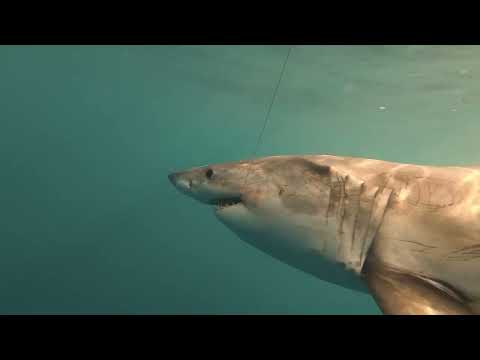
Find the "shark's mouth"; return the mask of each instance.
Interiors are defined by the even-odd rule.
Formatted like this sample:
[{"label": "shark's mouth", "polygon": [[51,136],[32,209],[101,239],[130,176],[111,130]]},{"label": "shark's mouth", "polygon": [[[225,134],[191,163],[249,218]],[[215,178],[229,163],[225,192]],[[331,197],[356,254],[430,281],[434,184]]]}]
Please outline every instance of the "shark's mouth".
[{"label": "shark's mouth", "polygon": [[231,198],[227,198],[212,200],[210,204],[214,205],[216,210],[221,210],[225,208],[240,204],[242,203],[241,197],[229,197]]}]

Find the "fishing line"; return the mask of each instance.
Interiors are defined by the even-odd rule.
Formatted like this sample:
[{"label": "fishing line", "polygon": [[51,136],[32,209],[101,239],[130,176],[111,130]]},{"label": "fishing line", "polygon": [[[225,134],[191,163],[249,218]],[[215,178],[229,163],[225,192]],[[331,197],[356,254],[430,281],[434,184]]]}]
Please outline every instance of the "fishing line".
[{"label": "fishing line", "polygon": [[[272,98],[267,111],[260,134],[259,134],[253,155],[254,156],[256,155],[259,149],[260,144],[268,122],[273,105],[275,101],[278,90],[283,77],[288,60],[289,59],[292,48],[292,46],[289,46],[287,54],[283,63],[279,78],[275,87]],[[250,173],[250,171],[248,171],[245,177],[245,183],[247,179],[247,178]]]},{"label": "fishing line", "polygon": [[290,46],[282,67],[281,71],[280,76],[277,83],[270,103],[264,120],[263,127],[259,135],[253,155],[256,155],[257,153],[268,121],[278,90],[284,74],[286,66],[287,63],[292,49],[292,47]]}]

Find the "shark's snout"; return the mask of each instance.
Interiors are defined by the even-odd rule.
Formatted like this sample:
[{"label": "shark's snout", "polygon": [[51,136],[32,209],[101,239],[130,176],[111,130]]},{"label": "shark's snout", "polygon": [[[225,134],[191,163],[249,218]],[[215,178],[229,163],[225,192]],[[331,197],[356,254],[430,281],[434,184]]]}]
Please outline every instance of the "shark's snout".
[{"label": "shark's snout", "polygon": [[168,178],[173,185],[180,191],[185,193],[189,193],[191,190],[191,182],[183,176],[182,177],[182,173],[177,172],[173,173],[169,173]]},{"label": "shark's snout", "polygon": [[178,177],[178,173],[170,173],[168,176],[168,178],[173,185],[176,185]]},{"label": "shark's snout", "polygon": [[218,174],[210,167],[198,167],[192,169],[183,171],[170,173],[168,176],[169,181],[174,185],[177,190],[190,197],[205,204],[213,205],[218,208],[222,208],[241,203],[241,194],[236,188],[232,188],[224,185],[223,181],[230,180],[224,178],[218,184],[216,181]]}]

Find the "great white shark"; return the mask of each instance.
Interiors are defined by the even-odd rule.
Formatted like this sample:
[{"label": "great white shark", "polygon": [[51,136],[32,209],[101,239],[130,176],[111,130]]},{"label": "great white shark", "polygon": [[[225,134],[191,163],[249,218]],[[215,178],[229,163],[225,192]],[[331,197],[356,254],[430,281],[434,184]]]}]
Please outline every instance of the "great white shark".
[{"label": "great white shark", "polygon": [[306,155],[302,156],[272,156],[237,162],[208,165],[172,173],[168,177],[179,191],[207,205],[211,205],[218,220],[251,245],[292,266],[326,281],[357,291],[370,293],[384,314],[480,314],[480,166],[428,166],[398,163],[371,159],[325,155]]}]

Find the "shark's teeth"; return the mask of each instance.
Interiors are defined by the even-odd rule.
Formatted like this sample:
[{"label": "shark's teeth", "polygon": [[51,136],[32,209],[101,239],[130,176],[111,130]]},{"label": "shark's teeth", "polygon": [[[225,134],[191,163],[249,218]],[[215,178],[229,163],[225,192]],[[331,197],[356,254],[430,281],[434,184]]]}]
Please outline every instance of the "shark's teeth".
[{"label": "shark's teeth", "polygon": [[220,199],[216,201],[215,206],[215,207],[219,209],[227,207],[241,203],[241,199],[239,198],[231,198],[227,199]]}]

